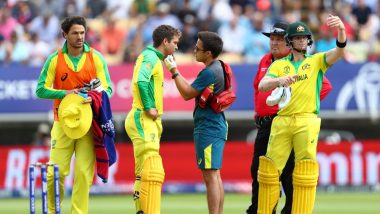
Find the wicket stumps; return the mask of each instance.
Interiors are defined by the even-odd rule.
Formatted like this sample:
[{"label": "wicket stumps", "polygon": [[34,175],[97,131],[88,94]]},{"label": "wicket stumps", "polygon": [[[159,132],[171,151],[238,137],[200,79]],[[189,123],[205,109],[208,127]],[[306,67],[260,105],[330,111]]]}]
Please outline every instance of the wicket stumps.
[{"label": "wicket stumps", "polygon": [[30,214],[35,214],[36,209],[35,208],[35,203],[36,199],[35,194],[35,175],[34,171],[36,167],[41,169],[41,177],[42,183],[41,187],[42,191],[42,212],[43,214],[47,214],[48,212],[47,190],[47,169],[50,165],[50,167],[54,167],[54,181],[55,203],[55,212],[56,214],[60,214],[60,202],[59,181],[59,169],[58,165],[49,163],[44,164],[42,163],[34,163],[36,164],[31,164],[29,167],[29,185],[30,207]]}]

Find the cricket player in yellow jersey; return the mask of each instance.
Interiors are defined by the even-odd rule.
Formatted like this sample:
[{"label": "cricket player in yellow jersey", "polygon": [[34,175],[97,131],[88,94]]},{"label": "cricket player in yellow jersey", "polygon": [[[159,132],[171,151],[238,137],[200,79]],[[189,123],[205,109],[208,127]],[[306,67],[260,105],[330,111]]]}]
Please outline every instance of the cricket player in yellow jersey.
[{"label": "cricket player in yellow jersey", "polygon": [[[51,138],[50,163],[58,164],[60,169],[60,182],[61,202],[62,202],[64,190],[64,177],[68,175],[70,171],[70,165],[72,156],[75,152],[74,180],[72,192],[72,214],[88,214],[89,192],[93,181],[95,166],[95,151],[92,133],[91,129],[83,136],[77,139],[73,139],[63,132],[62,125],[62,119],[58,113],[59,107],[62,99],[69,94],[77,94],[82,87],[93,79],[98,78],[108,95],[111,96],[112,90],[110,78],[106,62],[101,54],[97,51],[93,49],[85,42],[86,24],[85,18],[77,16],[65,18],[61,25],[62,35],[66,40],[62,48],[50,55],[46,61],[40,74],[36,91],[37,97],[45,99],[54,99],[54,123],[51,132]],[[49,168],[47,177],[48,183],[48,200],[49,214],[55,213],[54,204],[54,196],[53,171]],[[91,102],[90,98],[86,101]],[[73,130],[74,133],[79,130]]]},{"label": "cricket player in yellow jersey", "polygon": [[164,76],[162,64],[162,60],[168,55],[173,54],[178,48],[178,42],[182,32],[168,25],[161,25],[153,31],[153,45],[148,46],[138,57],[135,64],[133,73],[132,84],[133,101],[131,110],[128,114],[125,121],[125,128],[127,133],[133,144],[135,164],[135,174],[134,195],[136,214],[160,214],[161,190],[165,175],[161,157],[159,153],[160,141],[162,129],[161,117],[163,113],[163,98]]},{"label": "cricket player in yellow jersey", "polygon": [[259,90],[265,92],[273,89],[279,86],[291,87],[291,99],[289,103],[278,112],[278,116],[273,120],[266,156],[260,156],[258,177],[259,185],[259,192],[258,213],[263,214],[271,214],[276,207],[280,194],[280,187],[279,178],[293,147],[295,154],[295,166],[293,174],[293,193],[292,214],[311,214],[313,210],[318,179],[319,171],[318,163],[316,159],[316,152],[321,120],[318,116],[320,109],[320,92],[322,84],[323,75],[330,66],[343,57],[346,40],[346,35],[344,25],[338,16],[329,15],[326,21],[327,25],[334,30],[338,31],[336,42],[337,47],[325,52],[310,55],[306,54],[306,50],[313,42],[311,33],[308,27],[302,22],[296,22],[289,25],[285,37],[287,44],[291,47],[292,51],[290,55],[286,57],[276,61],[270,66],[266,75],[261,81],[259,85]]}]

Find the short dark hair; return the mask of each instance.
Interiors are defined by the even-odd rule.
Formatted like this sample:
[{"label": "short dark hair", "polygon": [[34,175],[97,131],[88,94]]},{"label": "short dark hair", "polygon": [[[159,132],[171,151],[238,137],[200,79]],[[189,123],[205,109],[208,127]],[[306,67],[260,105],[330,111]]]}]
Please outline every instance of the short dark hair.
[{"label": "short dark hair", "polygon": [[202,32],[198,32],[198,39],[200,39],[203,43],[203,47],[204,51],[210,51],[215,59],[216,59],[223,50],[223,41],[219,36],[217,33],[208,31],[200,31]]},{"label": "short dark hair", "polygon": [[84,17],[80,16],[72,16],[64,19],[64,20],[61,24],[61,30],[67,34],[68,33],[70,29],[74,24],[81,25],[85,28],[85,31],[87,28],[86,23],[86,19]]},{"label": "short dark hair", "polygon": [[161,25],[157,27],[153,32],[152,39],[153,37],[153,46],[156,48],[161,45],[161,44],[165,38],[170,42],[173,38],[175,36],[181,37],[181,31],[169,25]]}]

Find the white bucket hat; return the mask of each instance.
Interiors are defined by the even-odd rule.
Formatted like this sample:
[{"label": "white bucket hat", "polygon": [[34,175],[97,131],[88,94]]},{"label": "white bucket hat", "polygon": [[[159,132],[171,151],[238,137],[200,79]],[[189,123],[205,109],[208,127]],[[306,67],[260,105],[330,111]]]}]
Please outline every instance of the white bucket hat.
[{"label": "white bucket hat", "polygon": [[266,104],[269,106],[273,106],[278,104],[280,109],[284,108],[289,102],[290,102],[292,93],[291,92],[291,88],[289,87],[284,87],[280,86],[273,90],[270,96],[268,96],[266,100]]}]

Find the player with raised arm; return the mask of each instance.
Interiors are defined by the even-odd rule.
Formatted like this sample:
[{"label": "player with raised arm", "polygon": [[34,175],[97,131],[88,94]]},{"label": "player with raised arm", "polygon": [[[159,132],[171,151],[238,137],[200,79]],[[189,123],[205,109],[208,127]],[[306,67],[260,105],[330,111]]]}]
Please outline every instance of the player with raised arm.
[{"label": "player with raised arm", "polygon": [[325,52],[318,53],[313,55],[306,54],[307,46],[312,43],[312,35],[308,27],[303,22],[294,22],[289,25],[285,36],[286,42],[291,46],[291,55],[276,61],[270,66],[266,75],[259,83],[259,90],[265,92],[273,89],[279,86],[290,87],[292,92],[291,98],[290,102],[279,111],[273,122],[266,155],[260,157],[259,164],[258,178],[259,184],[259,192],[258,213],[265,214],[271,214],[276,206],[280,195],[280,190],[279,179],[293,147],[295,154],[295,165],[293,175],[293,193],[292,214],[310,214],[313,210],[319,171],[318,163],[316,159],[316,153],[321,120],[318,116],[320,108],[320,92],[322,85],[323,76],[330,66],[343,57],[346,44],[346,37],[344,25],[338,16],[329,15],[325,23],[331,28],[338,30],[338,34],[336,42],[337,47]]}]

